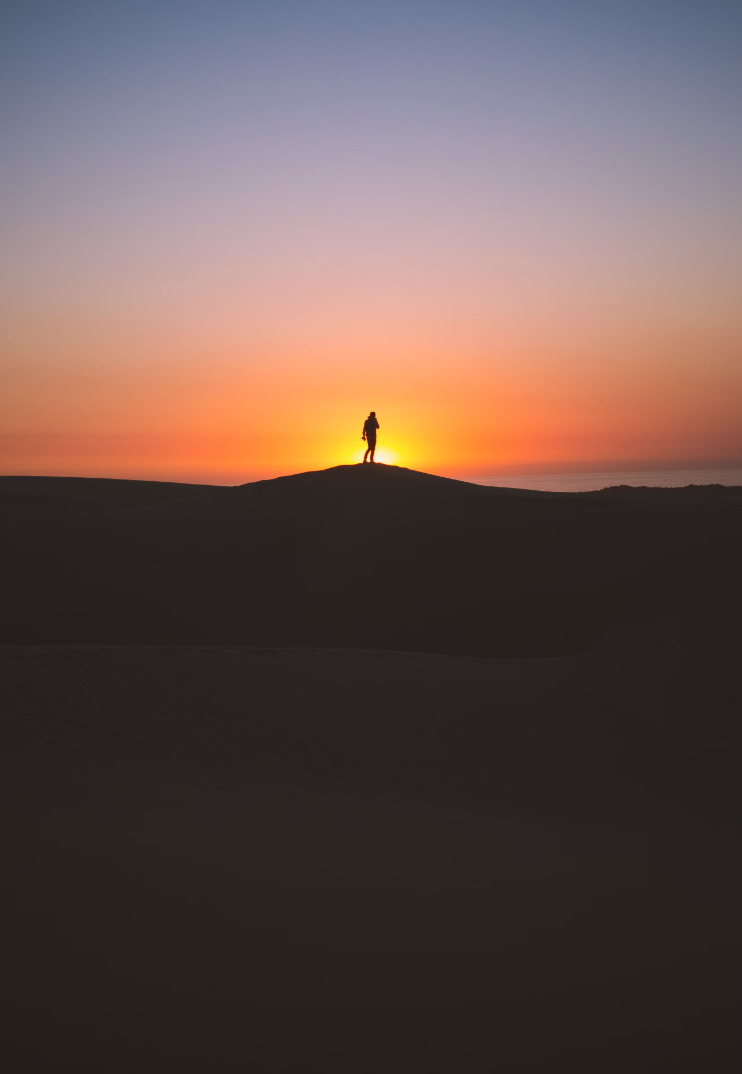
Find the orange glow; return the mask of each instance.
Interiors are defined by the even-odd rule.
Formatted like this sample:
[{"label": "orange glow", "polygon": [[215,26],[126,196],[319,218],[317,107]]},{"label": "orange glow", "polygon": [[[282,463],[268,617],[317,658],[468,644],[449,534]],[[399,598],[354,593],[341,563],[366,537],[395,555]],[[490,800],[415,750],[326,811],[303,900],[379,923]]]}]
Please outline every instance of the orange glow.
[{"label": "orange glow", "polygon": [[719,360],[715,366],[663,361],[656,349],[651,362],[640,351],[632,361],[591,360],[589,352],[569,355],[501,348],[491,360],[429,350],[382,361],[363,354],[355,361],[282,356],[246,371],[235,356],[190,355],[188,361],[148,365],[45,366],[43,377],[25,378],[19,370],[6,398],[0,451],[4,473],[100,475],[235,483],[362,460],[361,423],[372,408],[380,420],[377,461],[456,476],[579,469],[658,460],[732,460],[742,457],[742,437],[738,423],[741,375],[734,362]]},{"label": "orange glow", "polygon": [[374,326],[362,303],[356,306],[339,291],[293,323],[281,318],[277,297],[267,320],[220,317],[204,302],[176,312],[168,306],[131,326],[104,309],[95,317],[56,314],[43,319],[21,311],[6,320],[4,390],[0,402],[0,467],[4,473],[117,476],[235,483],[362,460],[361,424],[372,408],[380,418],[377,460],[452,476],[653,466],[657,462],[690,465],[742,459],[742,379],[736,315],[664,308],[622,321],[615,300],[594,303],[589,319],[576,301],[555,312],[552,298],[534,319],[521,309],[489,316],[478,298],[463,317],[444,305],[386,315]]}]

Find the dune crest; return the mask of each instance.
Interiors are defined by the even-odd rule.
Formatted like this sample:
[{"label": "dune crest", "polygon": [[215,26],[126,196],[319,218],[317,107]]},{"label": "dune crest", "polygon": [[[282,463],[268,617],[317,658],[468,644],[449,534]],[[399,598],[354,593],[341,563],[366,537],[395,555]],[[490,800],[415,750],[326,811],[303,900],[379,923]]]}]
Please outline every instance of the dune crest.
[{"label": "dune crest", "polygon": [[380,464],[358,464],[227,488],[160,483],[50,478],[7,478],[0,480],[0,560],[4,598],[0,619],[0,641],[21,642],[296,645],[379,648],[484,656],[580,653],[612,633],[660,617],[724,621],[737,614],[741,589],[742,500],[732,489],[694,490],[613,489],[594,493],[564,494],[490,488]]}]

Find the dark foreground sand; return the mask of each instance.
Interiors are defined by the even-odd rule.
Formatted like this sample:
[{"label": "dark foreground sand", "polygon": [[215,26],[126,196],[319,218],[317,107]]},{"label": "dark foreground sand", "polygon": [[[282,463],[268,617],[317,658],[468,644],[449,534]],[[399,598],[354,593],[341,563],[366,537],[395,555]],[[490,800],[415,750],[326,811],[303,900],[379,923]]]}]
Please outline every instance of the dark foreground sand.
[{"label": "dark foreground sand", "polygon": [[4,1016],[12,1070],[409,1071],[723,1071],[735,1069],[736,989],[739,956],[738,761],[742,637],[731,633],[678,637],[670,624],[661,637],[584,656],[536,660],[485,660],[382,652],[220,648],[52,646],[2,648]]},{"label": "dark foreground sand", "polygon": [[740,576],[741,495],[736,491],[614,492],[575,497],[480,488],[388,468],[341,468],[233,490],[56,479],[0,479],[0,638],[0,814],[2,818],[3,1060],[8,1071],[378,1072],[445,1071],[725,1072],[738,1070],[737,1009],[740,936]]}]

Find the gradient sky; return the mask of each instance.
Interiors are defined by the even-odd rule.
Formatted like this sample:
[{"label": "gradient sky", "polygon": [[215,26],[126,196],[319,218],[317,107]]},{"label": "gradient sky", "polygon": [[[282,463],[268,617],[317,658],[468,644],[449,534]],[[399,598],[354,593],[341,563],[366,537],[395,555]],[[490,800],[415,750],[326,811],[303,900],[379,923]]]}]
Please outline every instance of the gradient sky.
[{"label": "gradient sky", "polygon": [[0,472],[206,479],[231,483],[361,459],[361,423],[371,408],[380,415],[379,459],[459,476],[668,465],[740,464],[742,454],[742,4],[730,2],[555,0],[342,0],[3,1],[0,5],[0,302]]}]

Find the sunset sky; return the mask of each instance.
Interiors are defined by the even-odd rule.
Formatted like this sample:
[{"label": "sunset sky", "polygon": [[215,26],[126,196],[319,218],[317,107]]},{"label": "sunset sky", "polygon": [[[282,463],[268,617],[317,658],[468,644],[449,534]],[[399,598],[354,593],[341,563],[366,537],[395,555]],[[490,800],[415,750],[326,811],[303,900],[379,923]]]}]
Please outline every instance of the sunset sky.
[{"label": "sunset sky", "polygon": [[742,7],[725,0],[444,0],[125,0],[5,0],[0,7],[0,301],[0,472],[171,478],[233,483],[361,460],[361,424],[371,408],[379,413],[379,460],[453,475],[742,464]]}]

